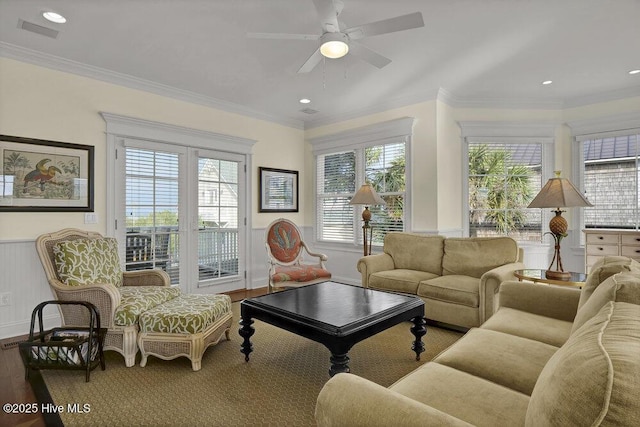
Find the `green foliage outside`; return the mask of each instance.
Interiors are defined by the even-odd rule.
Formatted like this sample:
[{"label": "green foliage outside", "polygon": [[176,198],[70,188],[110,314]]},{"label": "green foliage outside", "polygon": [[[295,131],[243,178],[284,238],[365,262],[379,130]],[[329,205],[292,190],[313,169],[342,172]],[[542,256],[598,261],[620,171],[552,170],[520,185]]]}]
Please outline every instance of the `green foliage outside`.
[{"label": "green foliage outside", "polygon": [[147,216],[135,218],[127,218],[126,223],[126,227],[145,227],[174,226],[178,226],[178,213],[166,210],[162,211],[148,214]]},{"label": "green foliage outside", "polygon": [[491,149],[486,145],[477,145],[469,149],[469,217],[470,225],[483,226],[492,225],[500,235],[506,235],[527,224],[527,217],[525,211],[526,206],[535,194],[529,179],[534,175],[531,169],[525,165],[511,163],[511,153],[507,150],[499,150]]}]

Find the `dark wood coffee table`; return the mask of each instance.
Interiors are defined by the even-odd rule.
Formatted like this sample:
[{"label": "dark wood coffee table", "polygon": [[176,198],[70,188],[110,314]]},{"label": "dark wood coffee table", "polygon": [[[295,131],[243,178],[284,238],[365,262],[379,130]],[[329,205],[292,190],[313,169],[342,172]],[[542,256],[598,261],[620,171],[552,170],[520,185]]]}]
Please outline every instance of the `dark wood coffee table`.
[{"label": "dark wood coffee table", "polygon": [[413,326],[409,329],[415,337],[412,347],[418,361],[425,347],[421,339],[426,333],[424,314],[424,302],[419,298],[332,282],[323,282],[254,298],[246,299],[241,302],[241,316],[239,333],[244,339],[241,348],[247,362],[253,349],[250,338],[255,332],[253,325],[255,318],[325,345],[331,351],[329,376],[342,372],[350,372],[348,352],[355,344],[378,333],[404,321],[413,321]]}]

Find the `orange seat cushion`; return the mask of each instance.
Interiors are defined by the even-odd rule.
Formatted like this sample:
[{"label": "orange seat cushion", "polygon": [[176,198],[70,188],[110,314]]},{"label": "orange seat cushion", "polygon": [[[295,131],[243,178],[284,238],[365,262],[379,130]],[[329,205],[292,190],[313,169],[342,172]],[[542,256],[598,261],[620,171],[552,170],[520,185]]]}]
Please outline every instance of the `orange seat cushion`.
[{"label": "orange seat cushion", "polygon": [[328,271],[319,267],[310,265],[295,265],[297,266],[276,267],[276,272],[272,277],[273,283],[292,282],[306,282],[322,278],[330,279],[332,274]]}]

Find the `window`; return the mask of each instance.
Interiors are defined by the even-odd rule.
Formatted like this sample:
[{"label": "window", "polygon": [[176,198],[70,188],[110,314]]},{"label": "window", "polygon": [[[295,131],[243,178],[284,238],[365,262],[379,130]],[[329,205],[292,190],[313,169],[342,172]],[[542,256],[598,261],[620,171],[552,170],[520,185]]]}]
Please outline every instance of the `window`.
[{"label": "window", "polygon": [[250,150],[255,141],[203,131],[101,113],[107,123],[107,136],[109,163],[108,180],[114,182],[107,195],[107,216],[108,234],[118,238],[121,256],[128,271],[149,268],[160,268],[168,273],[172,283],[189,293],[207,287],[209,292],[225,292],[246,287],[252,278],[246,273],[248,238],[247,205],[250,193],[246,176]]},{"label": "window", "polygon": [[582,141],[581,157],[584,191],[587,198],[595,206],[584,208],[584,224],[586,228],[607,228],[638,229],[640,225],[639,202],[640,204],[639,189],[640,133],[636,134],[590,139]]},{"label": "window", "polygon": [[312,142],[316,156],[316,196],[317,218],[317,239],[321,241],[360,244],[362,237],[362,221],[361,216],[364,206],[355,206],[348,204],[359,187],[366,182],[371,183],[376,191],[387,203],[382,206],[371,206],[373,231],[373,245],[382,245],[385,234],[391,231],[404,231],[407,220],[407,157],[409,138],[413,119],[400,119],[400,120],[344,133]]},{"label": "window", "polygon": [[178,178],[179,162],[178,154],[174,153],[131,147],[125,147],[126,194],[125,198],[126,246],[126,271],[153,268],[160,268],[168,272],[174,285],[179,282],[178,261],[179,232],[178,228],[179,198],[179,182]]},{"label": "window", "polygon": [[535,125],[510,123],[500,124],[478,122],[460,123],[465,143],[464,169],[466,176],[466,196],[467,232],[470,237],[510,236],[519,242],[542,243],[543,225],[547,222],[549,213],[544,210],[526,208],[532,199],[537,195],[550,173],[552,162],[553,125]]},{"label": "window", "polygon": [[[572,156],[574,160],[574,182],[594,206],[580,209],[578,219],[582,228],[640,229],[640,187],[639,183],[640,139],[640,115],[636,112],[632,112],[597,118],[578,120],[568,123],[575,140]],[[584,238],[581,232],[581,244]]]},{"label": "window", "polygon": [[542,171],[542,144],[470,143],[468,147],[469,162],[468,167],[468,181],[469,237],[483,237],[501,235],[509,236],[519,241],[541,241],[542,232],[541,210],[527,209],[528,205],[541,189]]}]

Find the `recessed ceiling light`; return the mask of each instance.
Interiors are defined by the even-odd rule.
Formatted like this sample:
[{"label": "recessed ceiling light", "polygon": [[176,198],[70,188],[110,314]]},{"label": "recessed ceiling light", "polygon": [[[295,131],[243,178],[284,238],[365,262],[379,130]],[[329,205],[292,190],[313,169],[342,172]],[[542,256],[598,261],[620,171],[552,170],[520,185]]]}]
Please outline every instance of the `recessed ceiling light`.
[{"label": "recessed ceiling light", "polygon": [[640,74],[640,69],[637,69],[629,71],[630,76],[631,75]]},{"label": "recessed ceiling light", "polygon": [[298,101],[303,104],[307,104],[311,102],[311,100],[306,98],[303,98]]},{"label": "recessed ceiling light", "polygon": [[66,22],[67,21],[65,17],[55,12],[49,11],[47,11],[42,14],[44,18],[51,22],[57,23],[61,24]]},{"label": "recessed ceiling light", "polygon": [[543,81],[542,84],[545,85],[549,85],[553,83],[552,80],[545,80],[547,81]]}]

